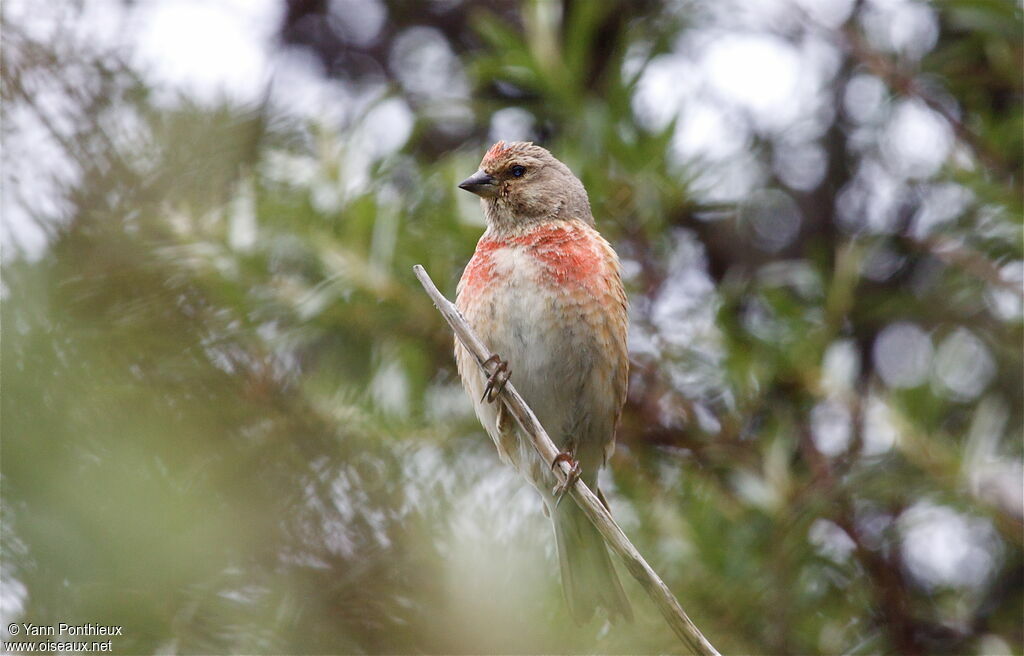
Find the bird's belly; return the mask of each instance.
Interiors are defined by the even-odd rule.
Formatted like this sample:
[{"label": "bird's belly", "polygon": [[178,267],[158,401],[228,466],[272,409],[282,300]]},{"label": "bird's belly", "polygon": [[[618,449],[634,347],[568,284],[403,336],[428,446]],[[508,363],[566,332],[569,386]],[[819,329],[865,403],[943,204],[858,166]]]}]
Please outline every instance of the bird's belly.
[{"label": "bird's belly", "polygon": [[593,312],[588,312],[584,302],[562,290],[546,288],[527,276],[513,275],[489,290],[467,309],[467,318],[490,349],[509,362],[511,381],[533,410],[555,444],[564,449],[573,448],[586,474],[595,475],[603,460],[604,441],[611,438],[614,428],[611,424],[616,413],[614,394],[601,381],[610,379],[608,353],[600,348],[599,330]]},{"label": "bird's belly", "polygon": [[[513,288],[501,293],[506,300],[495,302],[494,325],[490,331],[494,349],[514,367],[514,380],[517,388],[538,415],[546,417],[553,415],[543,410],[548,406],[561,407],[582,381],[591,346],[586,339],[584,327],[573,324],[579,319],[553,294],[533,289],[523,294]],[[544,426],[556,438],[562,427],[556,425]]]}]

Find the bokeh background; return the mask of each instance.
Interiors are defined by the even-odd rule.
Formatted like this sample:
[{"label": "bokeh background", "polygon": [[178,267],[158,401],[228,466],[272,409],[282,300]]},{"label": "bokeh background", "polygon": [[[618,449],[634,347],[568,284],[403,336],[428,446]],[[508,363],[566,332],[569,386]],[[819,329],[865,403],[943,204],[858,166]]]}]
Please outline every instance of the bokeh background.
[{"label": "bokeh background", "polygon": [[681,648],[639,586],[623,574],[638,617],[631,626],[573,625],[561,598],[551,533],[534,493],[500,464],[457,382],[450,332],[410,272],[420,262],[449,296],[484,227],[477,201],[455,187],[496,139],[534,139],[568,163],[588,187],[598,226],[622,256],[632,310],[630,395],[605,487],[620,523],[722,652],[749,654],[1017,654],[1024,650],[1022,528],[1022,7],[1016,0],[534,0],[139,0],[3,2],[1,622],[99,622],[125,626],[113,649],[121,653],[678,652]]}]

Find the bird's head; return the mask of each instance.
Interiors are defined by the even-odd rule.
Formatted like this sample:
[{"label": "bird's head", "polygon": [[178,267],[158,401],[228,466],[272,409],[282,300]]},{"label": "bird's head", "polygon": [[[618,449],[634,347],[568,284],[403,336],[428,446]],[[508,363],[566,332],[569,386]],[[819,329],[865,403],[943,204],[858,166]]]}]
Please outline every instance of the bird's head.
[{"label": "bird's head", "polygon": [[460,188],[480,196],[488,224],[495,229],[515,229],[524,227],[530,223],[549,220],[580,220],[593,224],[588,197],[582,184],[568,168],[545,149],[528,142],[510,142],[498,141],[487,151],[477,172],[459,184]]}]

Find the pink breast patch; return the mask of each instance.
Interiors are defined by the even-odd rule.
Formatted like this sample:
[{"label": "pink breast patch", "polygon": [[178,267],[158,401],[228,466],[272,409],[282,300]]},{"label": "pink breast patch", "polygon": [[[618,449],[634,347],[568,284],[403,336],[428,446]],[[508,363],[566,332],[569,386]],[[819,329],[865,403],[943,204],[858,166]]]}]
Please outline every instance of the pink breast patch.
[{"label": "pink breast patch", "polygon": [[496,274],[495,252],[503,248],[521,248],[538,263],[539,283],[555,288],[585,290],[589,293],[595,293],[606,288],[608,284],[606,274],[610,271],[595,237],[586,230],[576,226],[561,224],[545,224],[521,235],[507,237],[482,239],[478,244],[474,255],[463,274],[464,293],[474,293],[491,284]]}]

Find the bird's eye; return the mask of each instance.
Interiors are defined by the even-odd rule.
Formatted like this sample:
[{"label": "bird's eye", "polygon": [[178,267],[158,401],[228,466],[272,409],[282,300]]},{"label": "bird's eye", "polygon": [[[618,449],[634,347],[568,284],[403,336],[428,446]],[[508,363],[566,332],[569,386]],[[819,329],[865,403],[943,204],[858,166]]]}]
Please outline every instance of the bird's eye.
[{"label": "bird's eye", "polygon": [[519,177],[523,176],[526,170],[522,165],[516,165],[511,168],[511,172],[514,177]]}]

